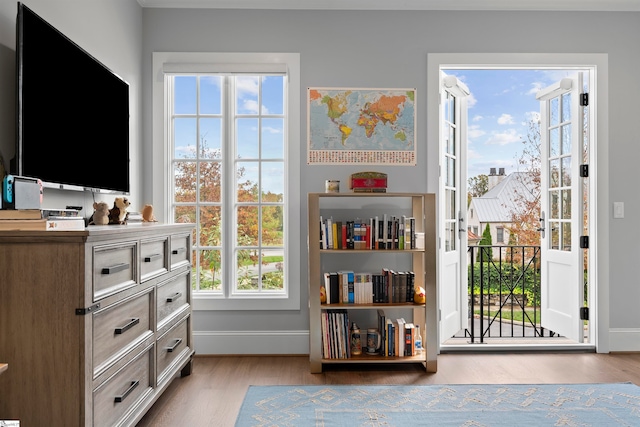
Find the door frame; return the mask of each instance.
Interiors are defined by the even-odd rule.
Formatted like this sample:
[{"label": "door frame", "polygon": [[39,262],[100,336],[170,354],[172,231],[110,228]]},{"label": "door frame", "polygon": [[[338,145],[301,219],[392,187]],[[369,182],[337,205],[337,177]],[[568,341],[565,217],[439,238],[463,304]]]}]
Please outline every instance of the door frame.
[{"label": "door frame", "polygon": [[[597,93],[596,101],[589,107],[595,110],[595,122],[590,124],[594,129],[595,141],[591,142],[589,157],[590,176],[595,177],[589,186],[590,245],[592,249],[589,258],[588,271],[590,319],[590,345],[594,345],[597,353],[609,353],[609,239],[607,231],[609,214],[608,125],[608,54],[557,54],[481,53],[427,53],[427,123],[434,126],[427,126],[427,143],[426,152],[428,168],[427,181],[427,191],[439,194],[439,131],[440,69],[465,67],[474,68],[533,68],[556,67],[566,69],[574,67],[593,67],[595,85],[589,89]],[[439,248],[437,256],[437,265],[441,262],[442,239],[439,237]],[[441,337],[437,336],[438,352],[440,352]],[[436,290],[439,298],[441,284],[437,283]]]}]

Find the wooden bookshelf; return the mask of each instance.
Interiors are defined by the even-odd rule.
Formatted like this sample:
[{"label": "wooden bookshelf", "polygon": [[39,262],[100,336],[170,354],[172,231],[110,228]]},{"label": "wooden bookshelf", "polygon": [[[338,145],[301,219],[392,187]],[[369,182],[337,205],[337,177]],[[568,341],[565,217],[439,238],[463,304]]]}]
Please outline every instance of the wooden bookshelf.
[{"label": "wooden bookshelf", "polygon": [[[324,364],[403,363],[421,363],[427,372],[437,372],[436,239],[436,218],[435,195],[418,193],[309,193],[308,198],[308,228],[310,340],[310,369],[312,373],[320,373]],[[393,313],[400,313],[407,321],[420,325],[424,351],[417,356],[392,356],[364,354],[345,358],[323,358],[322,312],[328,310],[348,310],[350,323],[354,318],[363,319],[358,324],[364,336],[367,328],[376,328],[375,318],[379,309]],[[320,291],[324,283],[324,273],[345,269],[375,272],[382,265],[394,268],[399,265],[404,269],[408,266],[415,275],[415,286],[424,287],[426,294],[426,304],[418,304],[411,302],[353,304],[349,303],[321,303]],[[367,249],[337,249],[321,247],[321,221],[330,218],[342,222],[355,218],[365,220],[375,216],[381,217],[384,213],[396,216],[409,216],[415,218],[415,232],[424,233],[424,247],[407,249],[372,249],[370,244]]]}]

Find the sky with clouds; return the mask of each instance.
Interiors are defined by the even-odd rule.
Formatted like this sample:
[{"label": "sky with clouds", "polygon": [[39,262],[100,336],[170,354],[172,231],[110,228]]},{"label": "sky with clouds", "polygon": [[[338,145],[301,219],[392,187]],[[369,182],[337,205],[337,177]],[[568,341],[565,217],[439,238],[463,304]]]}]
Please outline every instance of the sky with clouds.
[{"label": "sky with clouds", "polygon": [[517,161],[524,146],[523,141],[527,139],[529,123],[539,120],[539,101],[534,97],[538,91],[571,74],[568,70],[513,69],[507,70],[484,69],[444,70],[446,74],[454,75],[468,87],[471,93],[468,99],[468,169],[467,174],[468,178],[484,174],[489,174],[490,168],[505,168],[506,175],[518,170]]}]

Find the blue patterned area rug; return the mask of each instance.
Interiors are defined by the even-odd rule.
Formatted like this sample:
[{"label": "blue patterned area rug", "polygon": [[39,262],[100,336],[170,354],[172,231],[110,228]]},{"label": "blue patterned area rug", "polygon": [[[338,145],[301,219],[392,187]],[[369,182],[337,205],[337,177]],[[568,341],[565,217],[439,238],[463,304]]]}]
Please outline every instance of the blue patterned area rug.
[{"label": "blue patterned area rug", "polygon": [[518,385],[439,385],[419,386],[383,385],[359,386],[338,385],[332,386],[250,386],[246,395],[236,422],[235,427],[263,426],[276,427],[303,426],[326,427],[342,426],[355,427],[456,426],[473,427],[496,426],[640,426],[640,387],[630,383],[608,384],[540,384]]}]

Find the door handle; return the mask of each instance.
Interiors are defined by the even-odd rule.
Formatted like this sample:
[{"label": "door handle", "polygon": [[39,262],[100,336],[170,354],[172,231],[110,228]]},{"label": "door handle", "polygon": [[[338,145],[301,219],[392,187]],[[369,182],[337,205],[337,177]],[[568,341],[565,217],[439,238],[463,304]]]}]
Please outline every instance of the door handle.
[{"label": "door handle", "polygon": [[541,234],[541,238],[545,238],[545,215],[544,211],[541,212],[541,216],[539,219],[540,223],[540,227],[536,230],[539,231]]}]

